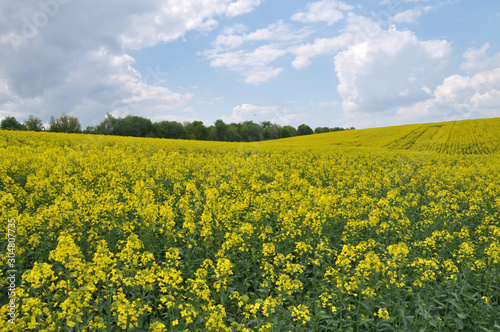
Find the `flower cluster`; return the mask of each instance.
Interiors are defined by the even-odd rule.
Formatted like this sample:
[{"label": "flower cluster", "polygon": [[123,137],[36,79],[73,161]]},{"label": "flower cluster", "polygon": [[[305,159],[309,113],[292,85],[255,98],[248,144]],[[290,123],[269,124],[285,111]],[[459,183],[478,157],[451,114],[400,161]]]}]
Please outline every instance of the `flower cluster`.
[{"label": "flower cluster", "polygon": [[[7,302],[0,300],[0,330],[101,330],[116,331],[132,329],[156,331],[393,330],[476,330],[498,328],[500,311],[500,156],[493,146],[500,146],[493,130],[484,130],[484,143],[443,126],[440,131],[429,125],[425,131],[409,126],[391,129],[342,132],[248,144],[22,132],[0,132],[0,150],[4,159],[0,167],[1,222],[14,217],[18,222],[16,268],[23,273],[16,288],[18,318],[14,327],[7,322]],[[478,126],[476,122],[466,122],[457,127],[465,133]],[[447,133],[437,145],[428,143],[433,133]],[[7,287],[4,268],[0,281],[2,295]],[[2,252],[0,261],[5,268],[7,256]],[[5,249],[8,240],[2,237],[0,245]]]}]

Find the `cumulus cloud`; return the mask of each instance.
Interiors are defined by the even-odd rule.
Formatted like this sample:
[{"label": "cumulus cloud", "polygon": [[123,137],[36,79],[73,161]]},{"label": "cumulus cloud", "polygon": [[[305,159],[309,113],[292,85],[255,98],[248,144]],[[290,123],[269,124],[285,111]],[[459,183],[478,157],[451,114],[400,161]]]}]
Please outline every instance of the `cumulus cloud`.
[{"label": "cumulus cloud", "polygon": [[222,118],[226,123],[235,122],[242,122],[251,119],[257,123],[263,121],[270,121],[273,123],[281,125],[289,125],[298,122],[305,121],[311,116],[307,114],[295,112],[287,106],[258,106],[250,104],[242,104],[234,107],[231,116],[227,117],[223,116]]},{"label": "cumulus cloud", "polygon": [[500,67],[500,52],[491,57],[487,56],[487,51],[490,47],[490,43],[485,43],[482,47],[478,49],[473,47],[468,49],[463,55],[465,59],[465,62],[461,64],[460,68],[469,74],[485,71]]},{"label": "cumulus cloud", "polygon": [[[311,43],[302,44],[313,32],[309,27],[297,28],[281,20],[264,28],[246,33],[246,26],[238,25],[224,29],[222,33],[218,35],[214,43],[214,48],[203,53],[210,61],[211,67],[224,67],[232,71],[237,72],[243,76],[246,83],[259,84],[267,81],[279,75],[285,68],[270,65],[272,62],[290,53],[296,56],[292,64],[297,70],[308,66],[312,57],[322,54],[338,51],[345,43],[344,36],[337,38],[320,38]],[[304,11],[295,14],[290,18],[294,21],[305,23],[324,22],[330,25],[344,18],[344,13],[355,8],[342,2],[329,0],[323,0],[309,3]],[[261,42],[267,44],[255,46],[252,48],[247,45]]]},{"label": "cumulus cloud", "polygon": [[[259,84],[277,76],[285,69],[281,66],[273,66],[273,62],[291,53],[295,57],[291,64],[295,69],[302,69],[310,65],[312,58],[322,55],[331,55],[334,59],[330,75],[336,75],[339,81],[337,90],[342,100],[342,109],[346,112],[380,112],[391,109],[394,115],[397,109],[429,98],[429,93],[441,82],[435,78],[441,74],[440,70],[450,58],[452,52],[450,43],[445,40],[420,40],[413,32],[406,30],[398,30],[393,26],[386,30],[381,27],[379,23],[369,18],[349,13],[344,27],[339,30],[339,34],[328,38],[317,38],[312,42],[306,42],[308,34],[301,34],[285,23],[279,22],[264,29],[247,32],[245,27],[237,26],[225,31],[216,38],[215,49],[205,52],[212,67],[223,67],[241,74],[247,83]],[[248,51],[245,46],[258,42],[268,43]]]},{"label": "cumulus cloud", "polygon": [[126,0],[110,0],[105,3],[96,0],[80,1],[56,0],[36,1],[5,1],[1,3],[0,28],[0,106],[4,114],[16,114],[21,119],[33,114],[46,121],[50,115],[56,115],[64,112],[79,116],[83,124],[89,124],[102,119],[107,111],[122,114],[133,112],[148,113],[152,116],[168,116],[164,113],[174,108],[182,110],[193,96],[188,93],[176,93],[165,87],[165,82],[145,82],[131,66],[134,60],[126,54],[126,49],[139,49],[182,38],[189,31],[210,29],[216,26],[219,15],[233,16],[252,11],[261,1],[237,0],[211,0],[203,1],[169,0],[165,1],[157,0],[138,1]]},{"label": "cumulus cloud", "polygon": [[422,15],[423,11],[421,8],[414,8],[416,9],[412,9],[406,10],[397,14],[393,16],[392,20],[398,23],[414,23],[418,17],[419,18]]},{"label": "cumulus cloud", "polygon": [[323,1],[312,2],[307,4],[305,11],[297,13],[292,16],[292,20],[298,21],[303,23],[307,23],[326,22],[329,26],[339,21],[344,18],[344,12],[352,10],[354,7],[351,6],[345,3],[333,0],[321,0]]},{"label": "cumulus cloud", "polygon": [[[354,41],[334,56],[335,68],[339,81],[338,91],[342,98],[344,111],[379,111],[396,107],[415,102],[423,98],[422,85],[432,83],[425,80],[430,70],[451,55],[451,46],[447,41],[441,40],[422,41],[413,33],[409,31],[399,31],[394,26],[386,31],[377,25],[371,27],[368,33],[359,36],[359,25],[350,24],[355,27],[354,31],[344,31],[358,36]],[[359,21],[359,17],[351,17],[354,21]]]},{"label": "cumulus cloud", "polygon": [[226,12],[226,16],[231,17],[232,17],[248,13],[254,10],[255,8],[256,7],[260,5],[261,1],[259,0],[239,0],[237,1],[228,5]]},{"label": "cumulus cloud", "polygon": [[[500,116],[500,63],[498,63],[498,54],[492,57],[484,57],[484,53],[488,47],[485,45],[480,50],[470,49],[464,53],[465,61],[462,66],[475,74],[470,76],[454,75],[447,77],[432,93],[432,98],[422,101],[410,106],[400,108],[398,112],[399,115],[410,118],[415,117],[435,117],[439,120],[466,119],[473,117],[487,117]],[[480,65],[474,61],[481,59],[485,61],[485,65]]]},{"label": "cumulus cloud", "polygon": [[287,54],[289,45],[299,42],[309,36],[311,32],[307,29],[294,29],[283,21],[279,21],[264,28],[247,33],[245,26],[239,25],[224,29],[222,33],[218,35],[214,43],[214,48],[203,53],[210,62],[211,67],[223,67],[227,69],[238,73],[243,76],[246,83],[253,84],[259,84],[267,81],[277,76],[283,71],[282,67],[272,66],[273,62]]},{"label": "cumulus cloud", "polygon": [[294,29],[289,25],[280,20],[275,23],[269,25],[265,28],[259,29],[249,33],[245,33],[246,27],[242,25],[238,25],[224,29],[222,33],[217,36],[214,44],[217,49],[237,48],[247,42],[270,42],[277,43],[282,42],[303,40],[311,34],[311,31],[307,29]]},{"label": "cumulus cloud", "polygon": [[350,36],[343,34],[337,37],[327,38],[320,38],[316,39],[313,43],[309,43],[290,48],[290,52],[297,57],[292,61],[292,66],[297,69],[301,69],[306,67],[311,64],[311,58],[319,55],[332,54],[336,53],[351,42]]},{"label": "cumulus cloud", "polygon": [[270,66],[270,63],[286,54],[286,51],[272,46],[273,45],[264,45],[250,52],[246,52],[242,50],[223,52],[219,52],[215,50],[205,52],[205,55],[211,60],[210,65],[213,67],[225,67],[233,71],[241,73],[245,78],[245,83],[256,84],[264,82],[278,75],[283,70],[282,68]]},{"label": "cumulus cloud", "polygon": [[[414,23],[423,15],[434,11],[444,6],[454,3],[458,2],[458,0],[449,0],[447,1],[437,2],[434,4],[425,6],[417,4],[415,8],[405,10],[396,14],[391,18],[393,22],[400,23]],[[424,2],[428,2],[431,0],[407,0],[403,2],[409,3],[410,2],[415,3]]]},{"label": "cumulus cloud", "polygon": [[[122,45],[127,48],[135,49],[139,49],[157,44],[161,42],[167,42],[175,40],[185,35],[186,32],[193,30],[207,30],[217,26],[217,21],[215,18],[219,15],[227,14],[229,16],[234,16],[249,12],[253,9],[254,5],[258,5],[259,1],[250,1],[240,0],[234,3],[228,0],[223,1],[211,0],[202,2],[193,0],[189,1],[173,0],[167,1],[155,1],[150,11],[146,11],[141,14],[132,14],[128,17],[129,22],[120,37]],[[247,7],[243,10],[233,9],[243,6],[250,2],[255,3],[253,6]]]},{"label": "cumulus cloud", "polygon": [[58,115],[64,112],[77,116],[82,123],[89,124],[102,120],[105,114],[109,112],[116,116],[124,116],[130,114],[141,114],[148,117],[167,113],[175,109],[182,109],[193,95],[175,93],[164,87],[146,84],[141,80],[141,76],[131,66],[133,59],[127,55],[111,55],[107,49],[103,48],[96,50],[91,50],[84,54],[75,65],[74,69],[67,75],[61,84],[55,84],[32,96],[22,98],[18,96],[3,105],[3,108],[13,115],[19,115],[19,109],[23,110],[24,118],[30,113],[47,120],[50,115]]}]

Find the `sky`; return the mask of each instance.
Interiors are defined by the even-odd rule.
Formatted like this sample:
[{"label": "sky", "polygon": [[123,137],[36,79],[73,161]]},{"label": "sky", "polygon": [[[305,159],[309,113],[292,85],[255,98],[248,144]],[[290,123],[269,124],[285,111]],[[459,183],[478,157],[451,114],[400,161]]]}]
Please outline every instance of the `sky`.
[{"label": "sky", "polygon": [[23,123],[31,114],[47,124],[51,116],[66,114],[77,117],[84,127],[100,123],[108,113],[116,117],[138,115],[156,122],[165,120],[181,122],[199,120],[210,126],[219,118],[226,122],[263,121],[295,126],[305,123],[312,127],[346,127],[365,128],[405,124],[496,117],[500,117],[500,0],[370,0],[348,1],[325,0],[313,1],[279,0],[60,0],[2,0],[0,4],[0,119],[11,115]]}]

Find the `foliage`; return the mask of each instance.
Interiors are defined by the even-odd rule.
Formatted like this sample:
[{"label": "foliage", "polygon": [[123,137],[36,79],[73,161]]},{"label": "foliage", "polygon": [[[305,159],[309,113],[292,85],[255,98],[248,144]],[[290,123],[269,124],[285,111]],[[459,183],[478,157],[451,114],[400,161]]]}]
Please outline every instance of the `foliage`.
[{"label": "foliage", "polygon": [[75,117],[64,114],[57,118],[51,117],[49,124],[49,131],[53,132],[64,133],[81,133],[81,126],[79,120]]},{"label": "foliage", "polygon": [[154,137],[152,121],[148,119],[140,116],[129,115],[125,117],[117,119],[117,124],[114,133],[116,135],[122,136],[143,137]]},{"label": "foliage", "polygon": [[314,133],[322,133],[340,131],[349,130],[353,130],[356,128],[352,127],[348,128],[348,129],[340,127],[335,127],[331,128],[327,127],[317,127],[316,129],[315,127]]},{"label": "foliage", "polygon": [[24,125],[17,121],[15,117],[6,117],[1,121],[0,125],[0,129],[5,130],[24,130]]},{"label": "foliage", "polygon": [[286,138],[294,136],[298,135],[297,134],[297,130],[293,127],[288,125],[280,128],[279,133],[279,137],[282,138]]},{"label": "foliage", "polygon": [[[304,124],[300,125],[297,130],[292,126],[286,126],[282,127],[269,121],[264,121],[259,124],[249,121],[227,124],[221,119],[216,120],[213,125],[208,127],[204,125],[202,121],[185,122],[184,124],[174,121],[163,121],[156,123],[152,123],[147,119],[142,117],[130,115],[124,118],[115,118],[108,113],[106,117],[99,125],[87,127],[85,133],[96,134],[141,137],[152,137],[178,139],[202,140],[240,142],[250,142],[290,137],[300,135],[308,135],[314,133],[310,127]],[[338,130],[336,126],[332,131]],[[328,132],[331,129],[326,128]]]},{"label": "foliage", "polygon": [[243,141],[248,142],[260,141],[264,139],[262,129],[260,125],[255,123],[252,121],[245,121],[242,125],[240,131],[240,135]]},{"label": "foliage", "polygon": [[297,133],[299,135],[307,135],[314,134],[314,132],[309,126],[305,124],[302,124],[298,126]]},{"label": "foliage", "polygon": [[217,120],[216,120],[214,124],[213,129],[215,129],[215,138],[214,140],[222,141],[226,141],[228,140],[227,133],[229,126],[226,124],[225,124],[223,120],[219,119]]},{"label": "foliage", "polygon": [[[407,126],[294,137],[284,140],[249,143],[228,143],[7,131],[0,132],[0,150],[4,159],[0,167],[1,223],[5,230],[8,218],[16,218],[16,254],[18,315],[15,326],[7,325],[7,297],[0,297],[0,330],[56,330],[225,331],[457,331],[496,331],[500,329],[500,163],[498,119],[438,124]],[[7,294],[7,254],[1,250],[0,292]],[[7,237],[1,237],[0,246],[7,249]]]},{"label": "foliage", "polygon": [[183,139],[187,137],[187,135],[184,127],[181,123],[174,121],[161,121],[163,122],[154,123],[155,130],[157,137],[162,138]]},{"label": "foliage", "polygon": [[208,138],[209,131],[204,125],[202,121],[195,121],[191,122],[186,122],[184,125],[185,130],[187,135],[189,139],[198,140],[207,140]]},{"label": "foliage", "polygon": [[227,129],[226,134],[227,141],[234,142],[236,142],[241,141],[241,137],[239,133],[238,126],[235,124],[230,124]]},{"label": "foliage", "polygon": [[31,131],[43,131],[44,129],[44,127],[41,119],[37,118],[32,115],[30,115],[28,119],[28,120],[25,121],[25,126],[26,130]]},{"label": "foliage", "polygon": [[95,126],[90,126],[86,128],[85,132],[88,133],[92,134],[109,135],[116,135],[118,126],[118,119],[113,117],[111,114],[107,113],[106,117],[105,118],[102,122]]}]

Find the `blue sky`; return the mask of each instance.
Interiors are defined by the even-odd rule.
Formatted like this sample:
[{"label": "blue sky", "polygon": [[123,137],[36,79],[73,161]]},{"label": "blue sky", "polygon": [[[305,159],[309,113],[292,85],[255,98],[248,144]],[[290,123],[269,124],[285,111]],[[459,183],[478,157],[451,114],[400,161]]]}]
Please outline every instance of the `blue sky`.
[{"label": "blue sky", "polygon": [[23,1],[3,1],[0,6],[0,117],[13,116],[23,122],[31,113],[47,123],[51,115],[58,116],[64,113],[77,116],[84,127],[101,121],[107,113],[122,117],[130,114],[143,116],[155,121],[169,120],[184,121],[200,120],[210,126],[217,118],[229,122],[269,120],[282,125],[338,126],[362,128],[402,124],[493,117],[500,116],[500,3],[494,0],[477,1],[467,0],[294,1],[276,0],[167,0],[128,1],[27,0]]}]

